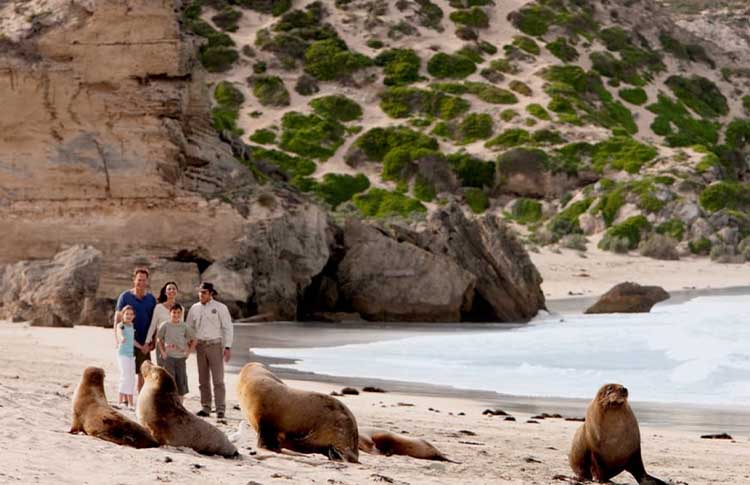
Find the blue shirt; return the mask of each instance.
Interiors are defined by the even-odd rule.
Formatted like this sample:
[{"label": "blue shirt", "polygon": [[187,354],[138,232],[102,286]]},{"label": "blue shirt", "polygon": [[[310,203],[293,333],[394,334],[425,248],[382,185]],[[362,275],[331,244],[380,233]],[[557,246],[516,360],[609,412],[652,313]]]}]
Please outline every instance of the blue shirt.
[{"label": "blue shirt", "polygon": [[118,354],[122,356],[127,356],[131,357],[134,356],[134,340],[135,330],[133,325],[126,325],[121,323],[117,325],[119,325],[123,336],[124,336],[124,341],[119,344],[118,350]]},{"label": "blue shirt", "polygon": [[122,292],[117,301],[116,311],[120,311],[124,306],[129,305],[133,307],[135,311],[135,317],[133,324],[135,331],[135,340],[142,345],[146,343],[145,341],[152,318],[153,312],[157,302],[155,298],[151,293],[147,293],[142,299],[139,299],[129,290]]}]

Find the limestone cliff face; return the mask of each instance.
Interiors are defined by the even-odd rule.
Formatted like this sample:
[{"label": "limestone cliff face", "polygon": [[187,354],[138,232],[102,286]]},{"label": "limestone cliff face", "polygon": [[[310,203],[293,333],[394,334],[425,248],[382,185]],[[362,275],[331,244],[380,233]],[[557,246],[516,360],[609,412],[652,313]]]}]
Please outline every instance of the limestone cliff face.
[{"label": "limestone cliff face", "polygon": [[[229,147],[219,142],[208,122],[209,100],[200,70],[195,68],[192,41],[183,37],[177,19],[178,2],[173,0],[101,0],[94,2],[51,2],[55,10],[40,14],[22,10],[35,2],[11,2],[2,7],[4,33],[0,58],[0,221],[5,229],[0,252],[0,263],[50,257],[71,243],[93,244],[104,253],[104,267],[122,270],[138,260],[162,263],[175,257],[180,249],[191,255],[199,250],[207,259],[218,260],[233,254],[243,233],[244,218],[235,208],[218,200],[208,202],[206,196],[254,186],[252,175],[233,160]],[[127,284],[127,274],[122,274],[125,281],[104,277],[102,294]],[[198,275],[194,262],[181,270]],[[37,16],[24,30],[24,21]]]}]

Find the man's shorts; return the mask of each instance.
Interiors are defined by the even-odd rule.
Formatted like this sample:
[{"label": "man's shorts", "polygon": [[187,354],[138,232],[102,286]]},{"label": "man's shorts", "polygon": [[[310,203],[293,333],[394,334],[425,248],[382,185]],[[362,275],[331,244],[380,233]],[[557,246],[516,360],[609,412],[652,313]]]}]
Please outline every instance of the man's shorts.
[{"label": "man's shorts", "polygon": [[143,353],[140,349],[134,349],[135,358],[136,374],[141,376],[141,365],[145,360],[151,361],[151,352]]}]

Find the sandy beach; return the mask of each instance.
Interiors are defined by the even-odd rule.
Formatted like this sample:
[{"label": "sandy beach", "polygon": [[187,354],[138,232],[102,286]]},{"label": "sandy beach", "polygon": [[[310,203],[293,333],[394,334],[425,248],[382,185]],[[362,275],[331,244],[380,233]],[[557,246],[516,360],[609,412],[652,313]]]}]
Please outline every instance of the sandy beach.
[{"label": "sandy beach", "polygon": [[[21,323],[0,323],[0,339],[3,343],[0,378],[0,454],[4,457],[0,477],[2,483],[128,483],[205,483],[226,484],[313,483],[338,484],[387,483],[407,484],[472,483],[544,484],[573,483],[565,478],[572,475],[567,463],[567,451],[573,434],[579,423],[550,418],[527,424],[531,414],[511,411],[517,421],[503,421],[501,416],[488,417],[481,413],[489,406],[485,399],[394,392],[368,393],[341,398],[353,412],[360,426],[377,426],[427,439],[458,464],[431,462],[409,458],[360,455],[361,464],[345,465],[314,455],[275,454],[255,448],[255,435],[251,432],[240,439],[241,461],[199,456],[191,450],[164,447],[159,449],[133,450],[86,436],[69,434],[71,398],[84,367],[92,365],[106,368],[105,386],[110,402],[114,399],[118,379],[111,330],[81,326],[73,329],[33,328]],[[645,467],[654,475],[680,483],[748,483],[747,458],[750,454],[749,436],[734,436],[734,440],[702,440],[696,433],[663,426],[641,426]],[[217,426],[227,433],[234,433],[241,418],[235,392],[236,374],[227,374],[228,422]],[[341,387],[339,383],[287,380],[290,386],[328,393]],[[189,409],[198,410],[196,363],[190,358],[188,366],[191,391],[185,403]],[[615,477],[614,484],[632,484],[636,482],[626,474]]]}]

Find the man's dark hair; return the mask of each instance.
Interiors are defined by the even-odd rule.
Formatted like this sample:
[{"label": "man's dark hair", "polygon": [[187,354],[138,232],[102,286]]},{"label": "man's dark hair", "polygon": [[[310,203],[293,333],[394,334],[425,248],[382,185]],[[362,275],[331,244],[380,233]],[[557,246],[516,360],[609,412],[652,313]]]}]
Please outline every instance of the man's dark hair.
[{"label": "man's dark hair", "polygon": [[134,279],[138,274],[145,274],[147,278],[148,277],[150,276],[148,269],[144,268],[140,267],[142,268],[136,268],[133,273],[133,274]]}]

